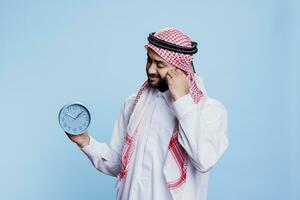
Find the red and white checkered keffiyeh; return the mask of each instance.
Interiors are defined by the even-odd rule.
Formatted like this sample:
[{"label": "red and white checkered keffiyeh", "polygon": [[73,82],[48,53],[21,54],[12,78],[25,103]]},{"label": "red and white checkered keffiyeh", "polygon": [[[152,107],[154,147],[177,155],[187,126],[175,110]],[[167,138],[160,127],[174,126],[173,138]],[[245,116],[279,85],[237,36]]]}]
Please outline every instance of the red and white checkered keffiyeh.
[{"label": "red and white checkered keffiyeh", "polygon": [[[153,89],[150,88],[147,81],[146,81],[139,90],[136,97],[131,109],[129,125],[127,130],[128,132],[125,141],[125,143],[122,155],[122,168],[120,173],[118,177],[120,182],[125,176],[128,170],[130,159],[133,152],[136,138],[139,132],[139,124],[143,117],[145,109],[147,105],[153,96]],[[193,55],[179,53],[157,47],[149,43],[145,45],[146,48],[150,48],[154,51],[166,61],[170,64],[182,70],[187,76],[190,81],[191,85],[190,89],[190,93],[195,103],[199,102],[202,96],[202,92],[197,85],[195,78],[195,74],[192,67],[191,63],[193,59]],[[169,180],[167,184],[169,189],[175,189],[181,186],[186,180],[187,172],[186,174],[187,158],[187,154],[184,149],[180,144],[178,140],[179,125],[177,120],[169,145],[169,149],[167,157],[172,155],[176,163],[180,173],[179,177],[175,180]],[[167,28],[155,33],[154,36],[162,40],[178,45],[186,47],[191,47],[191,40],[186,33],[180,30],[173,28]]]}]

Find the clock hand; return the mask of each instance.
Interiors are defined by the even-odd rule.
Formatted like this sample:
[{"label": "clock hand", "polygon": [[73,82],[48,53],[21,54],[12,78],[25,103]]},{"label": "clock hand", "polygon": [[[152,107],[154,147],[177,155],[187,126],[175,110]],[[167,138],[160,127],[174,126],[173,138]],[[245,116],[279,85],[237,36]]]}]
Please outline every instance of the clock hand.
[{"label": "clock hand", "polygon": [[75,118],[76,119],[85,111],[83,111],[79,113]]},{"label": "clock hand", "polygon": [[77,118],[75,118],[67,113],[67,115],[71,117],[71,118],[75,120]]}]

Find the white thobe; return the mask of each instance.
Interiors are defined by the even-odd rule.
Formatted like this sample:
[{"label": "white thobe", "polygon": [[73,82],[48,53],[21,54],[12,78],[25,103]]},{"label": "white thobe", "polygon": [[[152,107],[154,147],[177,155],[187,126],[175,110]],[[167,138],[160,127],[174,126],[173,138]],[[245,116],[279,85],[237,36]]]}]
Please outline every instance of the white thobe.
[{"label": "white thobe", "polygon": [[[137,137],[127,174],[123,181],[117,186],[116,191],[118,200],[166,200],[173,199],[204,200],[207,198],[207,194],[209,175],[209,171],[215,164],[228,146],[227,131],[227,112],[224,106],[218,101],[211,98],[206,95],[202,97],[199,104],[195,104],[190,94],[185,95],[174,102],[171,98],[169,91],[162,93],[158,90],[156,90],[153,100],[148,106],[139,129],[142,130]],[[132,94],[125,102],[118,118],[115,124],[110,144],[100,143],[90,136],[90,143],[81,149],[88,157],[91,161],[95,168],[104,173],[113,176],[117,176],[121,169],[121,156],[124,144],[129,117],[129,110],[136,96]],[[189,156],[187,170],[187,176],[186,181],[181,187],[180,191],[176,193],[170,192],[166,182],[166,170],[179,170],[177,169],[164,169],[164,163],[170,141],[177,118],[179,122],[179,133],[178,140]]]}]

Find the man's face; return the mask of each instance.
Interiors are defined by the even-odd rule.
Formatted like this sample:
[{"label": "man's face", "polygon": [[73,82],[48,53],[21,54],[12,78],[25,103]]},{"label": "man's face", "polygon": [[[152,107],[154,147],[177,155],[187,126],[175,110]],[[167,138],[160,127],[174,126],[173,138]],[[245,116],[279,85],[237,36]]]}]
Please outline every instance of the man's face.
[{"label": "man's face", "polygon": [[157,88],[164,91],[168,89],[167,84],[165,78],[168,71],[176,68],[176,67],[168,63],[161,57],[155,52],[152,49],[148,48],[147,55],[147,59],[146,70],[148,78],[148,84],[152,87]]}]

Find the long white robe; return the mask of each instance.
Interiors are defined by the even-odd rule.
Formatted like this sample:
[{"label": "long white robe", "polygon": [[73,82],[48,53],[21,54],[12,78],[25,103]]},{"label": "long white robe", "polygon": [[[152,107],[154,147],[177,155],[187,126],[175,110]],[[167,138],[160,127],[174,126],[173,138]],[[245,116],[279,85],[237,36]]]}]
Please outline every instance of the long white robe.
[{"label": "long white robe", "polygon": [[[190,94],[185,95],[174,102],[171,98],[169,91],[162,93],[157,89],[152,101],[148,106],[140,126],[141,133],[138,135],[137,140],[130,165],[125,179],[116,188],[117,195],[116,199],[121,200],[166,200],[173,199],[206,200],[209,177],[209,171],[216,163],[228,146],[227,129],[227,112],[224,106],[218,101],[209,97],[206,93],[201,99],[199,104],[195,104]],[[90,136],[90,143],[81,150],[88,156],[95,168],[104,173],[113,176],[117,176],[121,169],[121,156],[124,144],[129,117],[129,109],[135,98],[135,95],[131,95],[125,102],[118,118],[115,124],[110,144],[100,143]],[[165,180],[172,179],[176,179],[177,177],[171,177],[178,168],[170,167],[166,166],[165,159],[168,149],[168,147],[177,118],[179,122],[179,141],[189,156],[187,170],[187,178],[185,183],[178,189],[170,191]],[[203,85],[202,91],[205,90]]]}]

